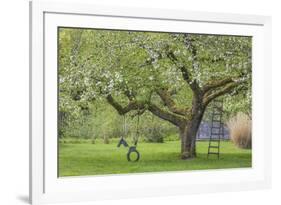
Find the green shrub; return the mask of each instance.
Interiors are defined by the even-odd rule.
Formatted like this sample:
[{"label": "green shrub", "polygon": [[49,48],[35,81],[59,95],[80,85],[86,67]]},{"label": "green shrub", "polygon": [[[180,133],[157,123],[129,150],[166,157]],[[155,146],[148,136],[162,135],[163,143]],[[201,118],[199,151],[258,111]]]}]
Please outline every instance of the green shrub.
[{"label": "green shrub", "polygon": [[164,133],[163,133],[161,128],[159,127],[151,127],[153,128],[149,128],[145,134],[145,140],[146,142],[157,143],[163,143],[164,141]]}]

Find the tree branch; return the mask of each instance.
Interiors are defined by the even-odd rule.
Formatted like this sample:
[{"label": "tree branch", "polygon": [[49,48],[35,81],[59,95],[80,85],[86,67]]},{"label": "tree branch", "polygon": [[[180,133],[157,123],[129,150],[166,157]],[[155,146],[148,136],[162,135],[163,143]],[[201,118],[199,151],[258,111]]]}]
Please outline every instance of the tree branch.
[{"label": "tree branch", "polygon": [[218,88],[226,85],[227,84],[232,83],[234,82],[232,78],[228,78],[220,80],[207,83],[204,87],[203,85],[203,93],[205,93],[213,89],[217,89]]},{"label": "tree branch", "polygon": [[113,95],[108,95],[106,98],[109,104],[113,106],[120,115],[123,115],[133,110],[143,110],[147,108],[150,112],[162,119],[168,121],[173,124],[177,126],[178,126],[184,122],[185,118],[167,111],[160,108],[156,105],[152,103],[149,103],[147,104],[134,101],[130,101],[127,106],[124,106],[124,107],[115,100],[112,96]]},{"label": "tree branch", "polygon": [[210,90],[210,91],[205,93],[204,96],[203,101],[203,105],[206,106],[213,100],[218,97],[231,92],[234,88],[238,86],[241,82],[231,82],[233,83],[226,84],[226,86],[216,91],[214,91]]},{"label": "tree branch", "polygon": [[135,96],[134,92],[130,90],[127,86],[125,86],[126,88],[124,92],[124,93],[130,101],[131,101],[135,100]]},{"label": "tree branch", "polygon": [[158,107],[157,105],[150,103],[148,107],[148,110],[155,115],[164,120],[168,121],[176,126],[180,126],[185,120],[185,118],[174,114],[164,110]]},{"label": "tree branch", "polygon": [[145,104],[143,103],[139,103],[135,101],[130,101],[127,106],[124,106],[124,107],[115,100],[112,96],[113,95],[107,95],[107,97],[106,98],[108,103],[113,106],[120,115],[123,115],[133,110],[143,109],[145,108]]},{"label": "tree branch", "polygon": [[176,105],[176,104],[172,98],[171,94],[170,93],[167,89],[161,88],[163,89],[159,89],[155,92],[159,95],[165,106],[167,106],[170,111],[176,114],[183,115],[183,116],[185,115],[187,110],[186,109],[178,108]]},{"label": "tree branch", "polygon": [[172,61],[177,68],[181,71],[183,79],[184,79],[191,88],[193,91],[198,92],[199,90],[199,86],[197,82],[195,81],[197,80],[191,80],[190,77],[191,75],[186,67],[187,66],[182,65],[178,65],[178,60],[176,56],[175,56],[173,52],[169,51],[167,54],[168,58]]}]

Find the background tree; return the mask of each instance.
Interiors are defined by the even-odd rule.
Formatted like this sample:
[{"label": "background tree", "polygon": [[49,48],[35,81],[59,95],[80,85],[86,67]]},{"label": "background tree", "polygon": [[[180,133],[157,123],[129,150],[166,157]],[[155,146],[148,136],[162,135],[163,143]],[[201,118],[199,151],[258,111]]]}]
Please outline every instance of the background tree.
[{"label": "background tree", "polygon": [[184,159],[196,157],[196,134],[206,108],[211,101],[225,94],[232,95],[236,93],[250,93],[251,79],[251,37],[210,35],[143,32],[116,31],[81,29],[60,29],[59,36],[59,45],[60,111],[68,112],[72,115],[86,109],[93,101],[103,98],[121,115],[134,112],[140,114],[148,111],[160,118],[171,123],[178,128],[181,141],[181,156]]}]

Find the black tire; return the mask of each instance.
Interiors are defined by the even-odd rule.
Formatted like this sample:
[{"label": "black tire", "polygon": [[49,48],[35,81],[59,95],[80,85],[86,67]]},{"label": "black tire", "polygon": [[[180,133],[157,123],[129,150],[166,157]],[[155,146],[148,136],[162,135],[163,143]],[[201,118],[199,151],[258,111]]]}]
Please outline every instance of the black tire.
[{"label": "black tire", "polygon": [[[140,153],[137,151],[135,146],[131,146],[133,147],[130,147],[128,152],[127,155],[127,160],[133,162],[137,162],[140,158]],[[132,153],[136,153],[137,156],[135,160],[133,160],[131,159],[131,155]]]}]

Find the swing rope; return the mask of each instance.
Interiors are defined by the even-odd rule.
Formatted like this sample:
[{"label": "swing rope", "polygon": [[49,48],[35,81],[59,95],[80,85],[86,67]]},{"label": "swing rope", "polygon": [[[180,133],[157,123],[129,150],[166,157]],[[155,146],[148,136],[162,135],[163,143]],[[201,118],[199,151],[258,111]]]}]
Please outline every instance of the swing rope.
[{"label": "swing rope", "polygon": [[140,119],[139,114],[139,110],[138,113],[137,120],[136,133],[136,139],[134,143],[134,144],[136,147],[138,142],[139,136],[139,123]]},{"label": "swing rope", "polygon": [[123,117],[123,137],[127,136],[126,135],[126,114],[124,114]]},{"label": "swing rope", "polygon": [[121,147],[119,146],[124,145],[124,147],[128,147],[129,146],[125,139],[124,139],[126,135],[126,117],[127,116],[123,115],[123,135],[122,135],[120,140],[119,141],[117,145],[117,147]]},{"label": "swing rope", "polygon": [[[129,149],[127,155],[127,160],[129,161],[133,161],[135,162],[139,160],[140,158],[140,154],[137,150],[136,147],[138,143],[139,135],[139,123],[140,119],[139,114],[140,116],[139,108],[137,114],[138,115],[137,118],[136,136],[136,138],[134,140],[134,146],[129,146],[125,139],[124,138],[126,134],[126,128],[127,130],[126,121],[126,116],[124,113],[123,118],[123,136],[121,136],[121,138],[117,146],[117,147],[121,147],[119,146],[124,145],[124,147],[129,147]],[[134,153],[136,154],[136,158],[131,158],[132,153]]]}]

